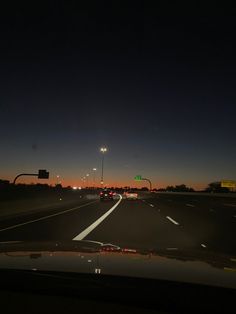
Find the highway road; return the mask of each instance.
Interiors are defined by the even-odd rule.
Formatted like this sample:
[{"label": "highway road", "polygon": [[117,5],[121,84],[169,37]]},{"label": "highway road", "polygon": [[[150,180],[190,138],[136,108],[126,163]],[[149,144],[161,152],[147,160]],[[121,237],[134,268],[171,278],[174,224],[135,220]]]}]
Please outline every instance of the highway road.
[{"label": "highway road", "polygon": [[176,250],[195,249],[222,253],[236,256],[236,198],[193,195],[178,195],[174,194],[145,194],[135,201],[124,200],[121,195],[117,195],[114,201],[101,202],[97,199],[80,199],[75,206],[65,205],[59,208],[51,208],[47,210],[16,216],[9,217],[0,220],[0,242],[15,241],[48,241],[89,240],[110,243],[123,247],[156,250],[160,249],[169,250]]}]

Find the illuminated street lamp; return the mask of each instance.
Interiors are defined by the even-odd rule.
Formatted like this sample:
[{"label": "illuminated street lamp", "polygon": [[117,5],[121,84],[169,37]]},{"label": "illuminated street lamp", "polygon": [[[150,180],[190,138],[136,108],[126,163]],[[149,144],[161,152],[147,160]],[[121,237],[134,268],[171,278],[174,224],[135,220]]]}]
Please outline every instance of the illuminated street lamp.
[{"label": "illuminated street lamp", "polygon": [[85,186],[85,181],[86,177],[82,177],[81,179],[83,182],[84,188]]},{"label": "illuminated street lamp", "polygon": [[95,189],[95,174],[97,170],[97,168],[93,168],[93,183]]},{"label": "illuminated street lamp", "polygon": [[60,175],[58,175],[56,176],[57,180],[57,185],[61,184],[61,181],[58,179],[60,179]]},{"label": "illuminated street lamp", "polygon": [[107,151],[107,148],[106,147],[102,147],[101,149],[100,147],[100,151],[102,154],[102,166],[101,181],[101,185],[103,185],[104,181],[104,175],[103,177],[104,167],[104,155]]},{"label": "illuminated street lamp", "polygon": [[86,174],[87,182],[87,186],[89,186],[89,174]]}]

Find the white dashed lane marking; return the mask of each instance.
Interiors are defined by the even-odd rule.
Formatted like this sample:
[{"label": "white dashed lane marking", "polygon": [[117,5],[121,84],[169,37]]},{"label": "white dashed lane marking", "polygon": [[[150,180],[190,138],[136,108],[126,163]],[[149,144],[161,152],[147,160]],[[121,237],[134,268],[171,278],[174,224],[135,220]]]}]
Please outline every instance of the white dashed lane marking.
[{"label": "white dashed lane marking", "polygon": [[195,207],[195,205],[191,204],[186,204],[186,206],[193,207]]},{"label": "white dashed lane marking", "polygon": [[168,216],[165,217],[174,224],[177,225],[179,225],[179,223],[170,217]]}]

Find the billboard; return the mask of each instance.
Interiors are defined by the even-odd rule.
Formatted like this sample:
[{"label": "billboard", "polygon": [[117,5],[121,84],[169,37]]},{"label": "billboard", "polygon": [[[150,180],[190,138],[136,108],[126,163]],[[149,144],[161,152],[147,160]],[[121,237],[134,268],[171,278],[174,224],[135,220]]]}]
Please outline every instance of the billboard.
[{"label": "billboard", "polygon": [[224,180],[222,181],[221,182],[221,187],[232,188],[236,188],[236,181],[230,180]]}]

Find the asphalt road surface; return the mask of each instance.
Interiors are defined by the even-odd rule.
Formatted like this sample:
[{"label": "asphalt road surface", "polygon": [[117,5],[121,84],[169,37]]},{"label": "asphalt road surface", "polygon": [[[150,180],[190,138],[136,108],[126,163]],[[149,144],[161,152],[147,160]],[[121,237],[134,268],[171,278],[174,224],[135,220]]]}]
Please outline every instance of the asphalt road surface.
[{"label": "asphalt road surface", "polygon": [[156,250],[161,249],[171,250],[190,249],[196,249],[236,255],[236,198],[193,195],[153,194],[141,196],[138,200],[134,201],[123,199],[121,195],[117,195],[115,200],[102,202],[97,199],[93,200],[85,199],[78,200],[78,204],[72,207],[67,205],[46,211],[31,213],[16,217],[9,217],[0,221],[0,242],[15,241],[58,241],[79,240],[83,239],[115,244],[122,247],[148,249]]}]

